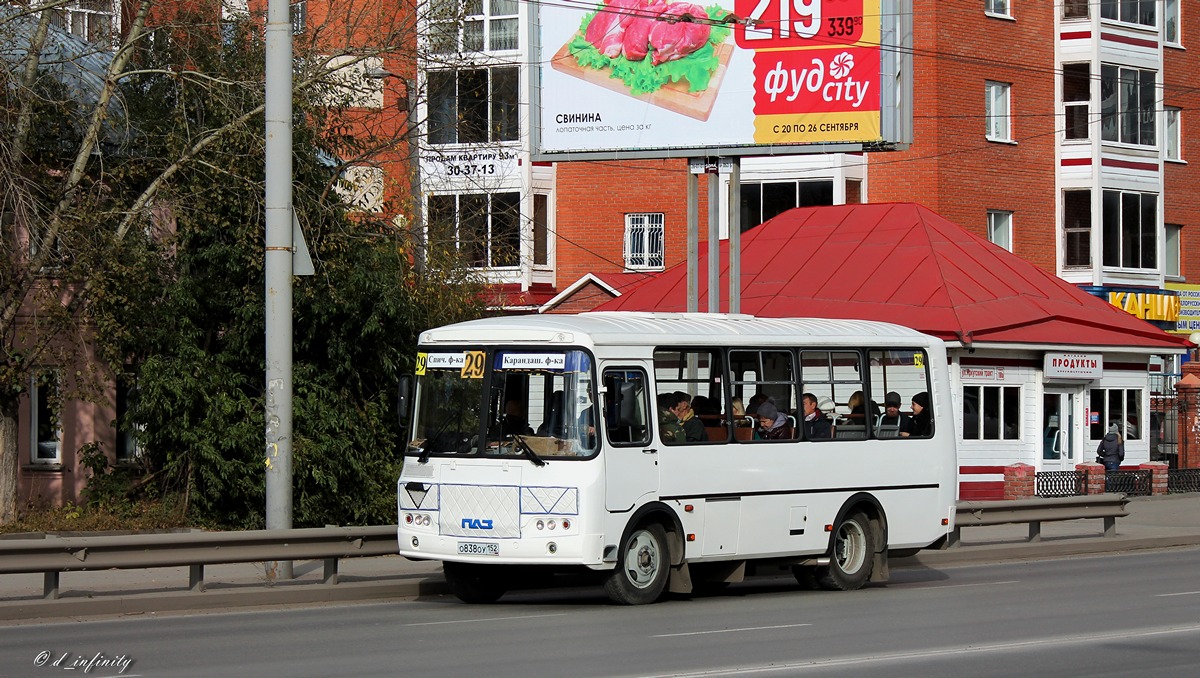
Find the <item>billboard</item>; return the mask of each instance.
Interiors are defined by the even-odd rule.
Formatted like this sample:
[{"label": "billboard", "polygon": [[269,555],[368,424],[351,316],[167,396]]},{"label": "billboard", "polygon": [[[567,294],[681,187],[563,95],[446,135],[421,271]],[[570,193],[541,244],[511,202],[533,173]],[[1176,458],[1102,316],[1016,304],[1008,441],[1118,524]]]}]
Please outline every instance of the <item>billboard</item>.
[{"label": "billboard", "polygon": [[911,2],[906,0],[711,0],[702,4],[679,0],[586,0],[578,2],[540,4],[536,36],[541,74],[533,79],[534,155],[551,159],[627,156],[646,157],[774,154],[804,152],[779,146],[818,146],[820,151],[901,148],[911,140]]}]

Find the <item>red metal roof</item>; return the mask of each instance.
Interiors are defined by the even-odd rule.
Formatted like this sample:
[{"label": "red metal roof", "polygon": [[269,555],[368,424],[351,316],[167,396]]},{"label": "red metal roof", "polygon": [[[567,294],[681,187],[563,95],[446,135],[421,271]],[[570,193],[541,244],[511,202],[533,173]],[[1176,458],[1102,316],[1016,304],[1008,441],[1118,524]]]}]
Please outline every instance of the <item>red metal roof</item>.
[{"label": "red metal roof", "polygon": [[[767,317],[828,317],[890,321],[951,341],[1108,346],[1177,349],[1187,346],[1187,342],[1129,314],[977,236],[924,207],[910,202],[791,209],[742,235],[742,312]],[[668,270],[596,310],[686,311],[686,263]],[[728,309],[728,241],[721,241],[721,309]],[[700,248],[700,310],[707,309],[706,253]]]}]

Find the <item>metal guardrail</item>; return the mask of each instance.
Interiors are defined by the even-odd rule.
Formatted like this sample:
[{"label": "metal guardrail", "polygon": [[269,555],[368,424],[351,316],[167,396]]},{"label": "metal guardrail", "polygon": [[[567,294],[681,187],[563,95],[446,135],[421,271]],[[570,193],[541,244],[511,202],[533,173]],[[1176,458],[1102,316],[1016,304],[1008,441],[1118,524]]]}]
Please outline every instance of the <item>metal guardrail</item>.
[{"label": "metal guardrail", "polygon": [[40,539],[0,539],[0,574],[44,572],[44,598],[58,598],[59,574],[70,571],[189,566],[189,589],[202,592],[204,586],[204,566],[215,564],[304,560],[324,560],[323,584],[337,584],[338,560],[350,557],[389,555],[398,552],[397,525],[382,526],[313,528],[227,532],[199,532],[68,537],[47,536]]},{"label": "metal guardrail", "polygon": [[1102,494],[1053,498],[1042,498],[996,501],[960,501],[957,505],[955,527],[948,540],[948,546],[958,546],[961,542],[961,529],[965,527],[1021,523],[1029,523],[1029,542],[1041,541],[1041,522],[1094,518],[1104,519],[1104,537],[1115,537],[1116,518],[1128,516],[1127,505],[1129,501],[1125,494],[1107,493]]}]

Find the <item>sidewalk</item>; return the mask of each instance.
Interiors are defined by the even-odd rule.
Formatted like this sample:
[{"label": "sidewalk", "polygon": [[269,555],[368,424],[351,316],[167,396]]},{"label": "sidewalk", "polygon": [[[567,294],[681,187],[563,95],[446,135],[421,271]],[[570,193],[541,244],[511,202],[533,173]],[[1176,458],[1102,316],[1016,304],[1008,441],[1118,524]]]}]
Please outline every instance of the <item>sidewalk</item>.
[{"label": "sidewalk", "polygon": [[[0,575],[0,623],[117,614],[147,614],[171,611],[217,609],[239,607],[396,599],[447,593],[439,562],[413,562],[399,556],[342,559],[337,585],[322,585],[323,564],[318,561],[296,561],[293,566],[294,580],[268,585],[261,563],[206,566],[204,592],[189,591],[187,567],[69,572],[60,575],[60,599],[42,600],[43,575],[39,574]],[[1033,559],[1162,548],[1200,546],[1200,492],[1170,496],[1132,498],[1129,504],[1130,516],[1117,519],[1116,537],[1103,538],[1103,520],[1095,519],[1042,523],[1042,542],[1027,543],[1028,525],[1019,524],[965,528],[962,532],[962,546],[942,551],[924,551],[913,557],[891,560],[891,568],[921,567],[932,568],[974,563]]]}]

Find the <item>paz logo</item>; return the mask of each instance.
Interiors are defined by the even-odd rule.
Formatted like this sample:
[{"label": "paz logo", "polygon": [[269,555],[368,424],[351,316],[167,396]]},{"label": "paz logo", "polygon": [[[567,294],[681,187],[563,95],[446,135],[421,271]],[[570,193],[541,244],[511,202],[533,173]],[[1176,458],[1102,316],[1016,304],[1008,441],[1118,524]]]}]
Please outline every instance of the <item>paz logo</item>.
[{"label": "paz logo", "polygon": [[466,529],[487,530],[493,529],[493,523],[492,519],[463,518],[461,522],[461,526]]}]

